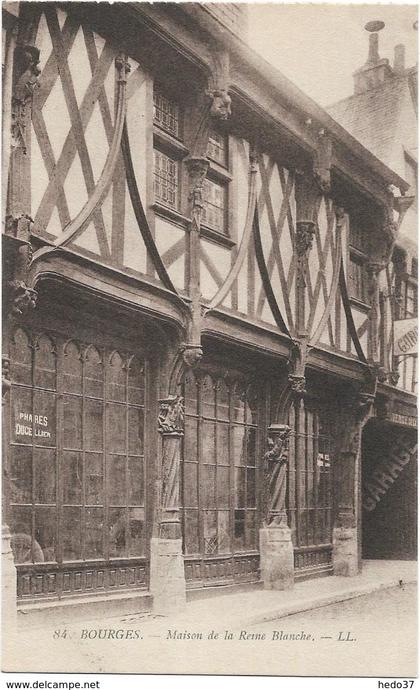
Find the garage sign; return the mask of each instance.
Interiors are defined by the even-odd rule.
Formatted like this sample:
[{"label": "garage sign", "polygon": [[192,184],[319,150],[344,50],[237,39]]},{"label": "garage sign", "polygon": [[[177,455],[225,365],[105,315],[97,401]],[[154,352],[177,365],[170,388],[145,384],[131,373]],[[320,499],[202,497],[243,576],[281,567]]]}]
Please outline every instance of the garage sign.
[{"label": "garage sign", "polygon": [[418,330],[418,322],[416,318],[412,318],[410,319],[398,320],[394,322],[394,356],[399,356],[413,354],[417,354]]}]

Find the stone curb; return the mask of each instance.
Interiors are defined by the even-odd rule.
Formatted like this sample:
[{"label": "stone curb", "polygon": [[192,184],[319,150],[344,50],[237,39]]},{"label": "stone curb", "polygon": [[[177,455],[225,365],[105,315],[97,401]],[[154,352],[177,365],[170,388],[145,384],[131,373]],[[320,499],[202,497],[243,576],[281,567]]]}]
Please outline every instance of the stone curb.
[{"label": "stone curb", "polygon": [[[291,602],[280,607],[235,621],[236,625],[255,625],[275,620],[299,613],[320,608],[374,593],[381,590],[395,588],[399,586],[399,581],[391,582],[371,583],[360,586],[356,589],[333,593],[316,597],[307,598],[297,602]],[[417,577],[411,577],[404,581],[404,585],[412,584],[417,582]]]}]

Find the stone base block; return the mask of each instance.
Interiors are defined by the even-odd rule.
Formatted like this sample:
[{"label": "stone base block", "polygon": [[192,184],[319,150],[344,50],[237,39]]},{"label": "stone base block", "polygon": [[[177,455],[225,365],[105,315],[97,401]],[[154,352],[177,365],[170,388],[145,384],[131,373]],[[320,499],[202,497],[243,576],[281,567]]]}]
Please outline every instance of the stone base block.
[{"label": "stone base block", "polygon": [[291,530],[287,527],[269,527],[260,529],[259,535],[261,575],[265,589],[269,589],[282,590],[292,588],[294,584],[294,560],[293,545],[291,539]]},{"label": "stone base block", "polygon": [[343,576],[354,576],[359,573],[358,552],[357,531],[356,527],[335,527],[333,530],[333,551],[332,555],[334,575]]},{"label": "stone base block", "polygon": [[153,596],[153,612],[166,615],[181,611],[186,607],[186,587],[184,569],[184,561],[182,553],[182,539],[171,539],[151,538],[150,567],[150,591]]}]

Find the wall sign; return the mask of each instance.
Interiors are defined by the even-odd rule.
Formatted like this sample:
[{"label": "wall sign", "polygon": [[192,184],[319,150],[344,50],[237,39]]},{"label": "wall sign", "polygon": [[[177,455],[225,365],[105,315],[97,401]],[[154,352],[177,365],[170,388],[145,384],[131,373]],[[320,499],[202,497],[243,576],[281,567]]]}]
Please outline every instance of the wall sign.
[{"label": "wall sign", "polygon": [[418,322],[416,318],[409,318],[411,319],[406,319],[394,321],[394,356],[399,356],[413,354],[417,354],[418,330]]},{"label": "wall sign", "polygon": [[388,490],[394,483],[404,468],[412,459],[415,460],[417,456],[417,444],[409,448],[404,445],[400,447],[375,470],[364,484],[363,489],[363,507],[365,511],[372,512],[383,497],[387,494]]},{"label": "wall sign", "polygon": [[48,429],[49,423],[48,416],[29,413],[27,412],[20,411],[17,416],[17,421],[15,423],[15,437],[25,437],[51,438],[51,433]]}]

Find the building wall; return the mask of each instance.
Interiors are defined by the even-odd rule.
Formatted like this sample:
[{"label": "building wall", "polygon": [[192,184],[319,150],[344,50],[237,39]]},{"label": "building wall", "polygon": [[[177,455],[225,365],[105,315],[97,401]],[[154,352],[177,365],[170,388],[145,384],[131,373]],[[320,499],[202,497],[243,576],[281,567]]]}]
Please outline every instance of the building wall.
[{"label": "building wall", "polygon": [[[12,114],[25,122],[24,130],[13,129],[8,207],[7,311],[5,345],[10,369],[5,418],[8,483],[5,504],[17,561],[20,598],[71,597],[74,593],[156,588],[158,583],[151,538],[171,542],[178,571],[164,574],[165,584],[183,588],[200,586],[255,581],[261,576],[258,531],[267,517],[267,427],[274,424],[290,427],[289,462],[282,485],[286,498],[282,509],[294,568],[305,576],[332,573],[338,532],[345,528],[355,534],[359,507],[353,484],[359,473],[360,454],[354,443],[366,418],[355,413],[375,397],[379,362],[388,378],[394,364],[389,346],[393,313],[383,309],[380,323],[380,291],[367,269],[384,242],[385,184],[372,182],[369,199],[359,192],[360,181],[375,180],[375,162],[357,161],[354,181],[332,164],[334,144],[322,128],[309,135],[305,120],[296,119],[299,138],[282,123],[278,129],[236,91],[222,102],[233,113],[220,119],[219,88],[209,100],[207,68],[211,67],[213,80],[225,78],[229,54],[208,57],[210,47],[193,33],[194,59],[141,27],[141,43],[127,16],[120,15],[130,56],[125,61],[117,31],[91,8],[33,4],[24,4],[21,31],[30,34],[41,53],[41,74],[23,115],[12,98]],[[359,221],[372,244],[358,247]],[[131,376],[143,376],[142,400]],[[194,177],[197,160],[202,168],[202,188]],[[180,40],[186,27],[172,22]],[[186,423],[181,411],[186,399]],[[391,290],[397,277],[390,273]]]}]

